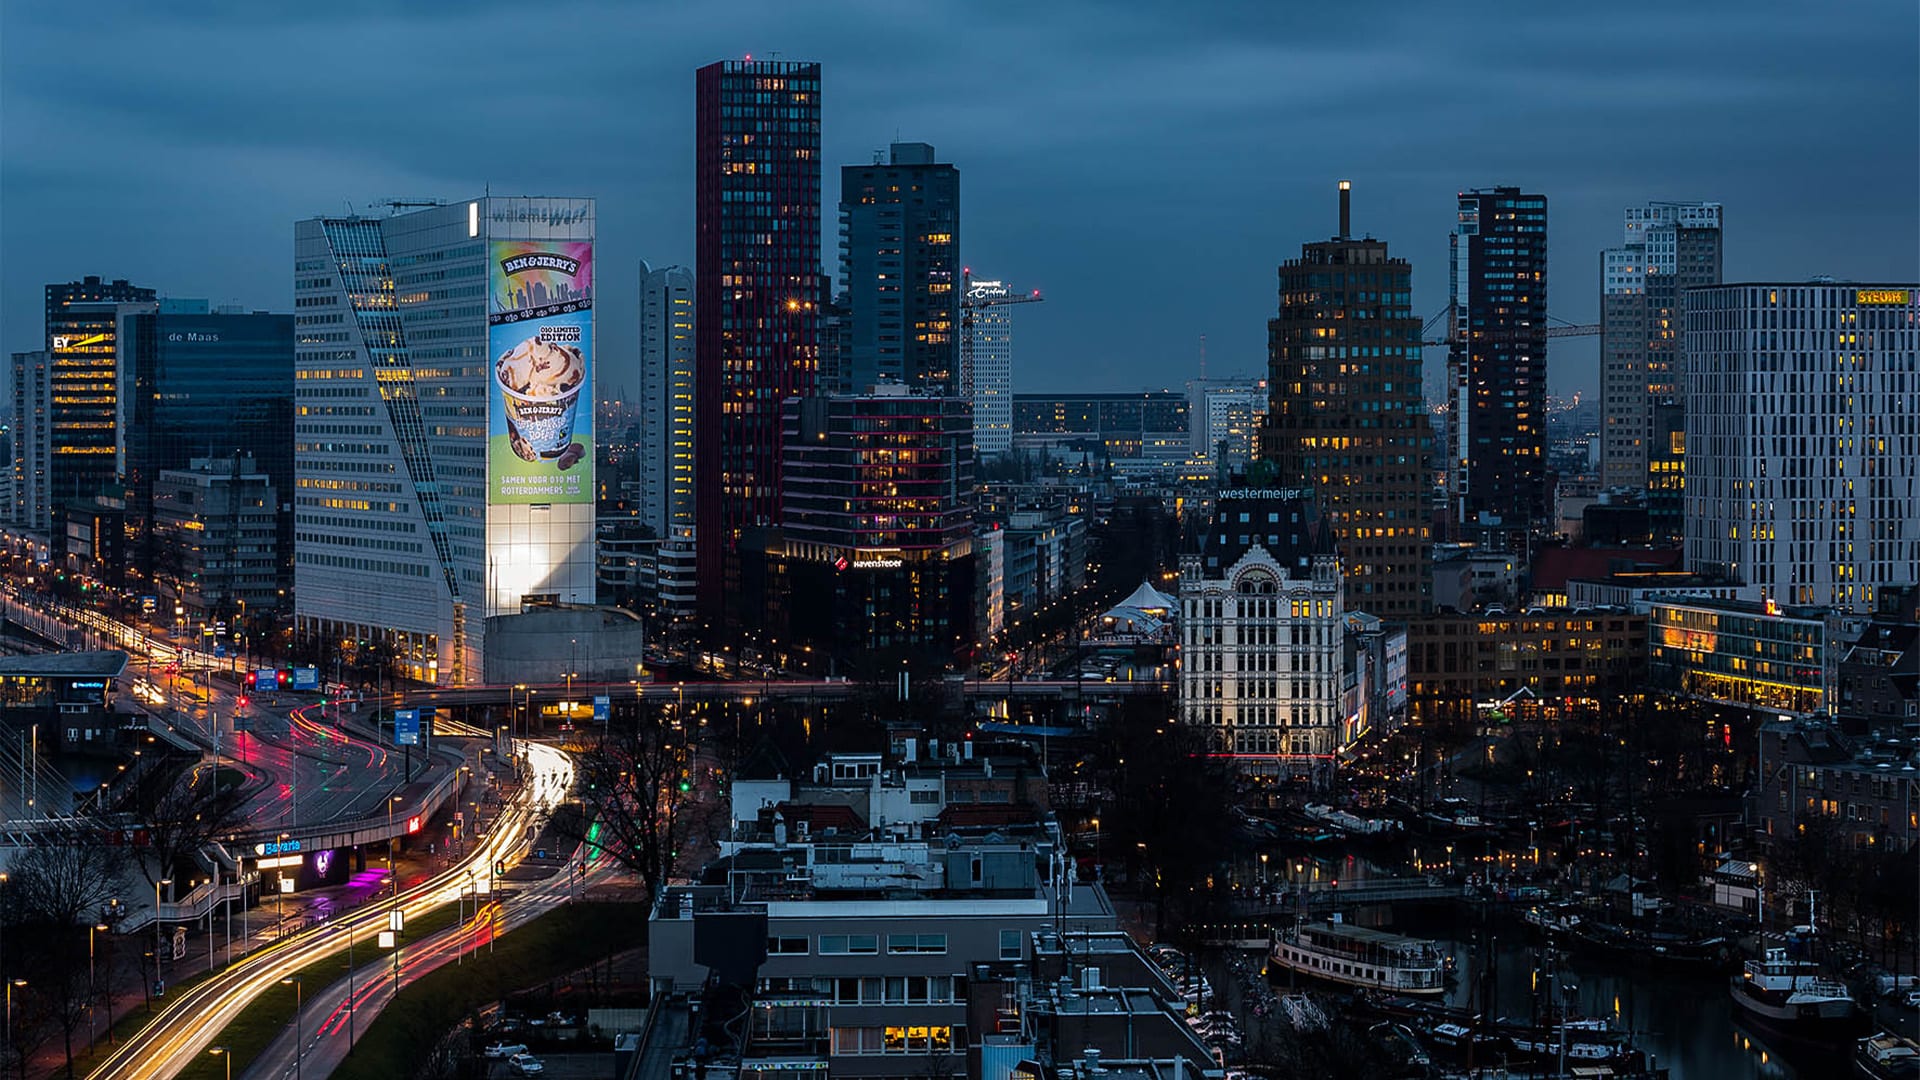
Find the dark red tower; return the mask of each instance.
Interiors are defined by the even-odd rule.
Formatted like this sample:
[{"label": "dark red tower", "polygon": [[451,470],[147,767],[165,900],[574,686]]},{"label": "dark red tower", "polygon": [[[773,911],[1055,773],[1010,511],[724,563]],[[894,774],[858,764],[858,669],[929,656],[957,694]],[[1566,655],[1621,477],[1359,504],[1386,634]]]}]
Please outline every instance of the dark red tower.
[{"label": "dark red tower", "polygon": [[786,398],[813,393],[819,371],[821,215],[819,64],[748,60],[711,63],[697,71],[696,182],[696,387],[695,478],[698,582],[703,614],[711,621],[758,609],[753,598],[740,596],[738,545],[745,529],[777,524],[780,485],[782,406]]}]

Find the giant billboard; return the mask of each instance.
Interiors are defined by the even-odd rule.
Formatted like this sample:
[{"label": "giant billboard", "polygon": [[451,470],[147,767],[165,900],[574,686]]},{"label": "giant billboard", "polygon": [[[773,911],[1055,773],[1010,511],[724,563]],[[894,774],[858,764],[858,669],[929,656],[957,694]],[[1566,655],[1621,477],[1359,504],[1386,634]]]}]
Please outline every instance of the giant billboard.
[{"label": "giant billboard", "polygon": [[594,502],[592,474],[594,405],[591,388],[593,267],[591,241],[493,241],[490,245],[488,456],[488,504],[569,504]]}]

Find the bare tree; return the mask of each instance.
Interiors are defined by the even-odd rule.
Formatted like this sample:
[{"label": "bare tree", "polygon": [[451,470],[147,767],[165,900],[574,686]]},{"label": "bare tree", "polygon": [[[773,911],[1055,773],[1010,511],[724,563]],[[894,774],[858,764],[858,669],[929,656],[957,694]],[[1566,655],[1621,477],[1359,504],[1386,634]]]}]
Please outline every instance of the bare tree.
[{"label": "bare tree", "polygon": [[124,860],[119,850],[97,842],[93,837],[77,833],[65,842],[30,848],[12,863],[10,888],[20,921],[62,927],[93,924],[116,892]]},{"label": "bare tree", "polygon": [[10,873],[9,920],[18,927],[13,938],[22,943],[18,971],[24,970],[37,1005],[35,1012],[51,1028],[58,1027],[64,1039],[68,1075],[72,1075],[73,1035],[86,1022],[93,999],[93,984],[87,960],[85,927],[97,923],[118,887],[124,860],[120,851],[100,843],[97,831],[81,828],[59,842],[30,848],[13,862]]},{"label": "bare tree", "polygon": [[703,797],[699,789],[701,766],[697,750],[655,714],[627,723],[611,723],[596,735],[583,736],[577,778],[579,801],[555,812],[549,824],[560,836],[592,845],[641,877],[651,900],[679,864],[685,842],[696,831]]},{"label": "bare tree", "polygon": [[169,876],[211,842],[232,833],[244,823],[244,797],[237,782],[222,782],[222,773],[202,762],[171,776],[157,776],[138,788],[133,814],[145,829],[150,859],[137,861],[150,886]]}]

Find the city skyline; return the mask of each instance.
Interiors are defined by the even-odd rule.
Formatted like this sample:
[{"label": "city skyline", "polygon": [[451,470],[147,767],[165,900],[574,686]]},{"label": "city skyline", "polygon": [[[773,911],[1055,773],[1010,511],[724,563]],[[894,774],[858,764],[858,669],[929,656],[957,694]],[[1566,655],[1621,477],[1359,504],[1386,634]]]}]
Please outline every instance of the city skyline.
[{"label": "city skyline", "polygon": [[[1019,391],[1067,389],[1096,371],[1111,390],[1172,385],[1196,373],[1202,333],[1211,372],[1258,372],[1274,267],[1301,243],[1328,235],[1322,191],[1344,177],[1363,195],[1355,231],[1391,241],[1413,264],[1414,310],[1424,318],[1445,306],[1445,241],[1459,190],[1512,183],[1554,200],[1552,315],[1580,323],[1598,321],[1601,250],[1616,243],[1620,210],[1653,200],[1717,200],[1731,219],[1724,280],[1913,279],[1919,173],[1910,139],[1883,137],[1915,128],[1913,10],[1888,3],[1817,12],[1702,8],[1550,14],[1474,28],[1498,54],[1524,58],[1496,69],[1453,64],[1467,32],[1416,6],[1359,26],[1350,15],[1229,7],[1175,15],[1060,8],[1018,16],[835,12],[817,19],[755,6],[752,41],[692,12],[582,9],[595,41],[574,57],[576,108],[558,110],[445,60],[389,66],[379,79],[334,78],[311,86],[271,58],[303,21],[256,14],[184,18],[129,8],[104,31],[47,12],[8,10],[0,231],[12,257],[0,275],[1,347],[39,348],[36,311],[44,281],[100,274],[255,308],[291,310],[284,222],[389,198],[558,188],[596,196],[603,208],[605,352],[617,357],[635,349],[637,265],[693,262],[691,69],[763,49],[824,65],[823,202],[838,199],[838,166],[863,163],[897,137],[932,142],[968,176],[967,261],[1046,290],[1051,305],[1024,337]],[[518,24],[504,5],[445,22],[367,12],[396,50],[431,31],[439,56],[468,57]],[[1550,348],[1551,393],[1597,391],[1597,340],[1582,338]],[[531,119],[537,109],[544,145],[570,147],[560,183],[545,156],[500,157],[501,127]],[[1113,304],[1141,283],[1142,263],[1183,268],[1155,279],[1156,304]],[[90,78],[70,87],[47,65],[84,52],[94,60]],[[1356,64],[1380,74],[1362,89],[1329,91]],[[210,49],[234,62],[183,69],[177,57]],[[414,102],[367,119],[375,96]],[[1430,349],[1424,364],[1430,388],[1445,358]],[[1284,149],[1297,142],[1317,148],[1309,161]],[[1783,153],[1775,131],[1793,132],[1794,153]],[[208,236],[231,254],[205,260]],[[1809,199],[1816,186],[1848,198]]]}]

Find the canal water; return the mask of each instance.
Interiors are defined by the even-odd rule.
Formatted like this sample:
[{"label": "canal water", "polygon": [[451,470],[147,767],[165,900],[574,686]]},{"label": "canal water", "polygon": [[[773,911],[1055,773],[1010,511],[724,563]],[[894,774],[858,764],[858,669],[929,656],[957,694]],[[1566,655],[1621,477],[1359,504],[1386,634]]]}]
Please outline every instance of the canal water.
[{"label": "canal water", "polygon": [[[1573,954],[1561,966],[1561,987],[1572,981],[1574,1006],[1585,1015],[1610,1018],[1635,1034],[1635,1043],[1671,1072],[1672,1080],[1810,1080],[1847,1075],[1849,1048],[1833,1048],[1823,1060],[1818,1049],[1772,1045],[1737,1022],[1726,976],[1685,975],[1609,963]],[[1524,1019],[1530,1015],[1535,977],[1545,986],[1545,969],[1535,976],[1536,950],[1523,930],[1516,926],[1495,937],[1497,1016]],[[1477,976],[1471,947],[1462,941],[1441,941],[1453,952],[1461,978],[1446,997],[1449,1005],[1469,1007]]]}]

